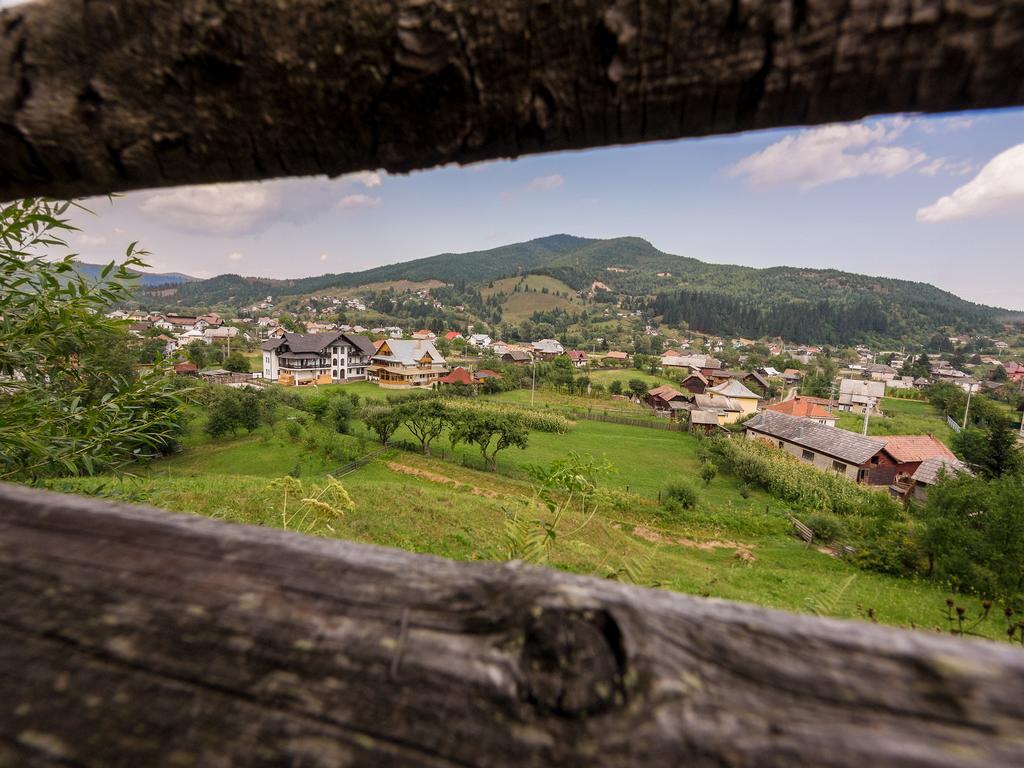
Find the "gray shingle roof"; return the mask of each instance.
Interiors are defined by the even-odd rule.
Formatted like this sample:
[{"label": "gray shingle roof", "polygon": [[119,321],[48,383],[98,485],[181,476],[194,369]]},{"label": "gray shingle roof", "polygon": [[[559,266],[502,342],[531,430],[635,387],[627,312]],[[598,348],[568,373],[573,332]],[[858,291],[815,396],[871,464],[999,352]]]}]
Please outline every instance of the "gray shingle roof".
[{"label": "gray shingle roof", "polygon": [[341,337],[365,355],[372,356],[375,351],[373,344],[367,337],[353,334],[347,334],[336,330],[320,333],[306,334],[287,332],[281,337],[268,340],[261,345],[261,349],[265,351],[271,351],[282,345],[286,345],[288,352],[301,354],[308,353],[322,353],[324,349],[331,345]]},{"label": "gray shingle roof", "polygon": [[867,437],[835,427],[822,424],[809,419],[791,416],[773,411],[763,411],[744,425],[746,429],[794,444],[857,465],[864,464],[885,447],[885,441]]},{"label": "gray shingle roof", "polygon": [[922,462],[912,476],[912,480],[927,485],[933,485],[937,483],[941,470],[950,475],[964,472],[971,473],[965,464],[957,459],[950,459],[946,457],[932,457]]},{"label": "gray shingle roof", "polygon": [[761,399],[760,396],[753,392],[740,381],[732,377],[726,382],[718,386],[712,387],[710,391],[732,398]]},{"label": "gray shingle roof", "polygon": [[435,347],[432,342],[425,340],[387,340],[386,344],[392,354],[388,355],[376,354],[373,359],[385,361],[396,361],[403,365],[416,365],[421,358],[427,353],[436,364],[444,364],[445,360]]},{"label": "gray shingle roof", "polygon": [[354,346],[364,355],[372,357],[376,351],[374,344],[368,337],[360,335],[345,333],[344,338]]},{"label": "gray shingle roof", "polygon": [[695,410],[690,412],[690,420],[692,424],[707,425],[719,425],[719,416],[717,412],[702,410]]}]

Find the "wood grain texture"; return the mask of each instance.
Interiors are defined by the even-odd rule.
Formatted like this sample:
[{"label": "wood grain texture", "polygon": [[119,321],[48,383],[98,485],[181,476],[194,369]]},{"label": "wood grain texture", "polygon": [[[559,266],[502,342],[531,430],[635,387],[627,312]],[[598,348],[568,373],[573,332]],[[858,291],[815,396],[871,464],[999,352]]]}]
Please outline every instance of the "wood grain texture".
[{"label": "wood grain texture", "polygon": [[38,0],[0,14],[0,199],[41,194],[66,197],[159,186],[383,169],[393,172],[540,152],[861,118],[869,114],[999,107],[1024,104],[1024,0],[389,0]]},{"label": "wood grain texture", "polygon": [[633,766],[1007,766],[1024,764],[1024,654],[1008,646],[849,622],[797,616],[735,603],[705,600],[517,565],[461,564],[438,559],[0,484],[0,766]]}]

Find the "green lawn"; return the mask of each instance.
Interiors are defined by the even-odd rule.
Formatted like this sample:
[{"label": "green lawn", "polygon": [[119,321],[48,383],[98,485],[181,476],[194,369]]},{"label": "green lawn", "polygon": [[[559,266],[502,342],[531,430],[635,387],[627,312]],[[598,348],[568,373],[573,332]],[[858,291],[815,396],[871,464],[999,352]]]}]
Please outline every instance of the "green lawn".
[{"label": "green lawn", "polygon": [[[953,433],[944,416],[929,402],[895,398],[884,398],[881,405],[884,416],[870,416],[868,427],[868,434],[874,436],[886,436],[912,434],[932,434],[949,446]],[[860,434],[863,427],[863,416],[849,413],[839,413],[837,426]]]},{"label": "green lawn", "polygon": [[[662,518],[654,501],[636,497],[631,503],[603,507],[589,522],[573,510],[562,522],[548,564],[580,574],[606,576],[630,563],[639,568],[641,584],[693,594],[745,601],[805,613],[830,602],[828,598],[850,582],[830,615],[863,619],[871,608],[880,622],[931,629],[940,623],[947,593],[936,585],[864,572],[809,547],[792,535],[782,507],[758,492],[743,500],[732,477],[720,476],[701,492],[698,509],[672,521]],[[397,450],[346,477],[343,481],[356,506],[341,516],[303,512],[293,496],[290,509],[283,504],[281,492],[269,487],[270,478],[283,474],[280,445],[259,435],[223,440],[194,449],[194,461],[185,456],[153,463],[145,477],[103,481],[103,494],[240,523],[279,527],[465,560],[502,559],[505,516],[530,493],[527,482],[478,471],[438,459]],[[608,484],[635,487],[634,475],[652,487],[675,476],[690,476],[695,462],[692,442],[683,435],[632,427],[638,434],[621,446],[605,445],[612,461],[634,460]],[[625,436],[610,425],[588,423],[568,437],[574,447],[599,439],[623,442]],[[516,461],[546,461],[559,455],[556,436],[546,437],[532,443]],[[96,478],[55,482],[57,489],[84,492],[99,491]],[[643,471],[639,466],[660,451],[674,453],[656,466]],[[303,478],[304,493],[314,493],[318,474],[311,471]],[[973,614],[979,606],[973,598],[957,598]],[[995,637],[1003,630],[995,621],[985,631]],[[264,471],[252,471],[255,461]]]},{"label": "green lawn", "polygon": [[[589,520],[573,509],[562,521],[547,564],[577,573],[607,576],[625,569],[639,570],[641,584],[689,593],[744,601],[800,612],[827,612],[834,616],[864,618],[871,608],[880,622],[928,628],[943,624],[947,592],[936,584],[864,572],[794,537],[785,505],[757,489],[743,488],[736,478],[723,471],[707,486],[697,477],[699,440],[685,433],[581,420],[565,435],[531,432],[526,450],[510,449],[499,454],[498,473],[482,472],[477,450],[462,445],[453,450],[444,435],[435,441],[433,457],[394,448],[342,480],[356,506],[340,516],[302,507],[301,499],[326,483],[325,474],[349,459],[329,458],[320,441],[330,439],[354,456],[380,448],[356,421],[351,435],[332,435],[324,426],[308,420],[298,438],[287,435],[295,413],[288,408],[275,426],[212,441],[202,429],[203,412],[194,409],[182,453],[138,468],[136,477],[73,479],[53,482],[55,489],[100,494],[241,523],[278,527],[466,560],[505,558],[505,520],[532,492],[526,469],[530,465],[546,465],[572,451],[606,457],[616,471],[601,482],[617,492]],[[698,490],[697,507],[668,518],[657,501],[659,492],[676,480],[685,480]],[[285,505],[281,491],[271,484],[288,474],[297,475],[305,487]],[[371,384],[340,385],[364,395],[386,393]],[[996,638],[1004,629],[995,618],[981,630]],[[971,615],[979,609],[976,599],[957,597]]]}]

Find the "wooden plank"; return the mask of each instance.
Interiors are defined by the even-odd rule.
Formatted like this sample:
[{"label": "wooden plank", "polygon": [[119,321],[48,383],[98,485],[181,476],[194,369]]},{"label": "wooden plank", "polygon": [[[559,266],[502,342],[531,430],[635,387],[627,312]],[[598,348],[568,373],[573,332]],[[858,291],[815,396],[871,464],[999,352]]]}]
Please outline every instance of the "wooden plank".
[{"label": "wooden plank", "polygon": [[696,598],[513,564],[462,564],[430,557],[3,485],[0,500],[0,766],[555,766],[975,766],[1024,765],[1024,653],[1005,645],[776,612],[748,605]]},{"label": "wooden plank", "polygon": [[701,0],[578,0],[574,2],[413,0],[37,0],[2,12],[0,28],[0,200],[29,195],[82,196],[146,187],[383,169],[391,172],[551,151],[853,119],[871,114],[1001,107],[1024,104],[1024,0],[857,0]]}]

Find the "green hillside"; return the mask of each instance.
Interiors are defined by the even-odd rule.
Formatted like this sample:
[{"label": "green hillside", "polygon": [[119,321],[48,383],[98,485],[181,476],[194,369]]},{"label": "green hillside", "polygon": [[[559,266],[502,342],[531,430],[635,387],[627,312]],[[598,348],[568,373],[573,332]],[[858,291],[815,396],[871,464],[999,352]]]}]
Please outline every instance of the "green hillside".
[{"label": "green hillside", "polygon": [[293,280],[273,280],[226,275],[181,285],[172,301],[182,306],[245,305],[270,294],[276,297],[306,294],[332,287],[353,287],[393,280],[434,280],[485,287],[494,281],[530,273],[552,277],[575,291],[595,289],[597,301],[613,301],[623,296],[671,326],[687,326],[705,332],[753,337],[781,336],[794,341],[840,344],[882,340],[923,340],[943,326],[965,332],[994,330],[999,322],[1022,314],[971,303],[929,284],[829,270],[787,267],[762,269],[709,263],[660,251],[644,239],[629,237],[599,240],[560,234],[483,251],[444,254],[352,273],[332,274]]}]

